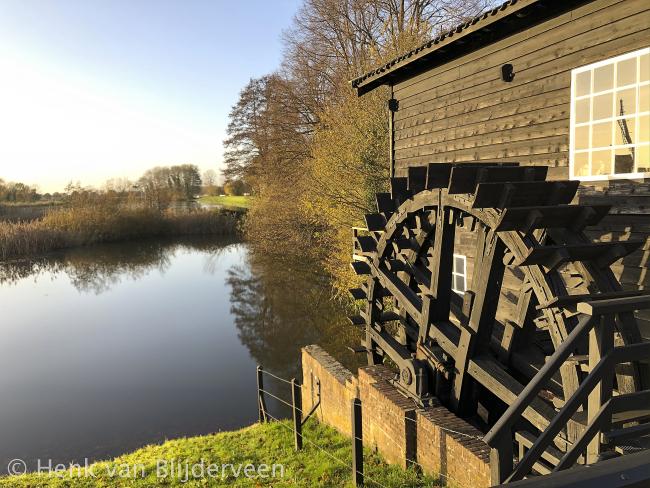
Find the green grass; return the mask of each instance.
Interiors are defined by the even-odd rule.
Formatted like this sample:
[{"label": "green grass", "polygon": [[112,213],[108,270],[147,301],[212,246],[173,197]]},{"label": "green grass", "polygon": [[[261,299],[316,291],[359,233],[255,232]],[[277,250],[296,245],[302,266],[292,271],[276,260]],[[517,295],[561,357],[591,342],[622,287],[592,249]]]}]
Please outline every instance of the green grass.
[{"label": "green grass", "polygon": [[225,207],[236,208],[249,208],[252,197],[248,196],[204,196],[199,199],[200,203],[208,205],[220,205]]},{"label": "green grass", "polygon": [[[90,465],[95,478],[82,475],[84,470],[53,474],[31,474],[0,478],[0,487],[24,488],[47,487],[111,487],[115,486],[146,487],[161,485],[171,487],[225,486],[234,487],[351,487],[351,441],[330,428],[311,420],[305,425],[304,436],[305,440],[303,450],[296,453],[293,449],[293,436],[287,421],[252,426],[238,431],[168,441],[160,445],[152,445],[109,461]],[[409,488],[439,486],[435,478],[419,476],[412,468],[405,471],[398,467],[387,465],[378,455],[367,451],[365,457],[366,487]],[[166,460],[171,466],[171,462],[192,465],[198,464],[204,459],[204,466],[230,464],[236,467],[240,464],[266,465],[270,467],[276,464],[276,476],[249,478],[244,476],[234,477],[230,468],[225,469],[229,475],[222,479],[221,470],[216,475],[200,477],[183,482],[184,476],[173,477],[156,466]],[[127,473],[126,466],[130,467],[130,477],[119,477],[112,473]],[[284,465],[284,475],[280,477],[281,469],[278,465]]]}]

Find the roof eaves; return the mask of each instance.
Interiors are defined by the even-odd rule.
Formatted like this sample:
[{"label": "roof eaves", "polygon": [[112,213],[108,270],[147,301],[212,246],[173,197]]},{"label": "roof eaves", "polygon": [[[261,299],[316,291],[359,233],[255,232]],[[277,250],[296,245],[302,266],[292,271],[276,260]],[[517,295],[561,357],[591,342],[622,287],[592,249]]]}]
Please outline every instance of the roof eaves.
[{"label": "roof eaves", "polygon": [[538,0],[508,0],[499,6],[486,12],[442,34],[422,45],[408,52],[403,54],[351,81],[352,87],[356,89],[360,95],[384,83],[385,78],[415,61],[458,42],[464,37],[474,32],[485,29],[490,25],[508,16],[515,14],[520,10],[540,1]]}]

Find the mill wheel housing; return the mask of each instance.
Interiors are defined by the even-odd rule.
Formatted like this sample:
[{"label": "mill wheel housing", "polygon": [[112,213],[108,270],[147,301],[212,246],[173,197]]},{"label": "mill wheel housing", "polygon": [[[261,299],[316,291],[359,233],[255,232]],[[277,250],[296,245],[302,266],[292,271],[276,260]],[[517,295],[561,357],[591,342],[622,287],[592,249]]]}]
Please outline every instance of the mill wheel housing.
[{"label": "mill wheel housing", "polygon": [[[366,332],[362,346],[370,364],[387,361],[396,367],[395,385],[422,404],[435,395],[461,416],[480,415],[490,425],[544,363],[544,359],[560,345],[577,323],[576,303],[583,300],[634,295],[640,292],[623,290],[608,266],[638,248],[642,242],[594,243],[583,234],[584,227],[598,223],[608,213],[608,206],[571,205],[578,187],[577,181],[546,181],[547,168],[509,164],[467,163],[458,165],[440,164],[409,168],[408,177],[391,179],[391,192],[377,194],[377,213],[366,215],[367,230],[355,230],[353,269],[367,278],[362,287],[351,291],[360,304],[361,314],[350,318]],[[585,343],[549,384],[542,397],[523,415],[537,430],[543,430],[559,406],[577,390],[583,376]],[[617,369],[616,388],[620,393],[636,391],[647,380],[637,364],[627,364]],[[454,253],[460,249],[474,249],[468,253],[468,288],[462,295],[452,291]],[[621,345],[642,342],[634,314],[620,314],[617,324],[617,340]]]}]

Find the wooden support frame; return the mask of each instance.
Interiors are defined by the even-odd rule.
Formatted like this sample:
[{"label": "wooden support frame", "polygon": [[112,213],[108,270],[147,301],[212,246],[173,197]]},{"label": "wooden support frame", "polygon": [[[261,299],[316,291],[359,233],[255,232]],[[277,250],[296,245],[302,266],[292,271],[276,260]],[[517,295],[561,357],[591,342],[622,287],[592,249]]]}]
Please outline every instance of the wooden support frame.
[{"label": "wooden support frame", "polygon": [[[372,240],[357,238],[357,273],[368,275],[366,286],[354,290],[355,299],[366,300],[366,313],[354,320],[365,323],[366,337],[362,350],[367,351],[370,365],[389,357],[400,369],[393,382],[408,396],[424,403],[429,390],[437,392],[459,414],[477,414],[477,399],[488,413],[488,419],[497,419],[506,405],[509,410],[528,392],[526,380],[546,375],[543,390],[537,389],[513,422],[528,420],[527,429],[544,431],[544,443],[565,450],[574,442],[584,442],[591,452],[576,454],[594,460],[602,447],[599,440],[590,433],[606,427],[608,415],[601,412],[614,391],[613,379],[607,380],[603,362],[612,354],[606,351],[640,341],[632,310],[638,302],[638,294],[623,293],[607,265],[634,250],[636,243],[591,243],[582,229],[598,221],[607,213],[607,206],[570,205],[577,188],[575,181],[542,181],[546,171],[519,167],[515,164],[469,163],[461,165],[447,164],[408,168],[408,175],[391,178],[391,194],[377,195],[379,213],[367,216]],[[451,291],[452,263],[455,240],[464,246],[479,234],[471,284],[462,301]],[[581,319],[580,301],[609,302],[616,317],[608,322],[609,332],[598,332],[600,325],[588,334]],[[512,475],[512,445],[508,449],[505,440],[493,439],[497,482]],[[638,387],[636,365],[626,363],[616,371],[616,394],[632,393]],[[511,301],[505,307],[517,306],[508,319],[498,316],[505,333],[494,327],[501,296]],[[553,406],[565,413],[558,431],[550,434],[546,426],[556,427]],[[591,389],[585,389],[585,377],[591,377],[595,369],[602,373]],[[536,458],[531,463],[539,473],[550,472],[550,467]],[[585,434],[578,421],[584,417],[589,425],[598,424]],[[566,412],[576,408],[583,409],[579,420]],[[587,348],[601,351],[588,363]],[[498,367],[492,368],[480,361],[490,356]],[[445,370],[445,381],[436,382],[440,366]],[[621,334],[609,343],[603,341],[615,330]],[[513,276],[523,284],[513,295]],[[555,361],[552,372],[544,370],[550,360]],[[513,351],[519,345],[530,346],[528,351]],[[471,239],[457,233],[456,228],[473,235]],[[535,442],[524,458],[540,447]],[[504,282],[505,266],[513,268]],[[579,276],[580,286],[568,282]],[[512,425],[506,438],[512,444]],[[396,330],[386,320],[399,322]],[[576,340],[574,331],[583,330]],[[435,358],[426,351],[437,351]],[[496,354],[488,350],[495,344]],[[585,360],[570,361],[569,356]],[[602,311],[604,304],[593,305]],[[632,298],[628,307],[624,298]],[[514,470],[526,470],[519,464]]]}]

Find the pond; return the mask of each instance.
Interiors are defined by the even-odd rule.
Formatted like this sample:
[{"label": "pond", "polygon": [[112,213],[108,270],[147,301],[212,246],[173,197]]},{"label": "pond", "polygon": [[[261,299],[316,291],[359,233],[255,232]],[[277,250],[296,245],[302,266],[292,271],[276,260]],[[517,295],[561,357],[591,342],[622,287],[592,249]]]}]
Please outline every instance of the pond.
[{"label": "pond", "polygon": [[[209,433],[249,425],[257,420],[255,374],[257,364],[284,378],[299,377],[300,347],[317,342],[349,366],[357,360],[345,348],[359,339],[346,323],[344,310],[332,298],[326,277],[309,267],[301,268],[257,256],[242,242],[196,239],[179,241],[147,241],[101,245],[60,252],[40,259],[0,264],[0,306],[2,311],[0,351],[0,471],[14,457],[25,460],[29,469],[36,469],[37,459],[65,463],[104,459],[165,439]],[[285,398],[291,398],[286,384],[268,382],[270,390]],[[287,415],[276,401],[276,415]]]}]

